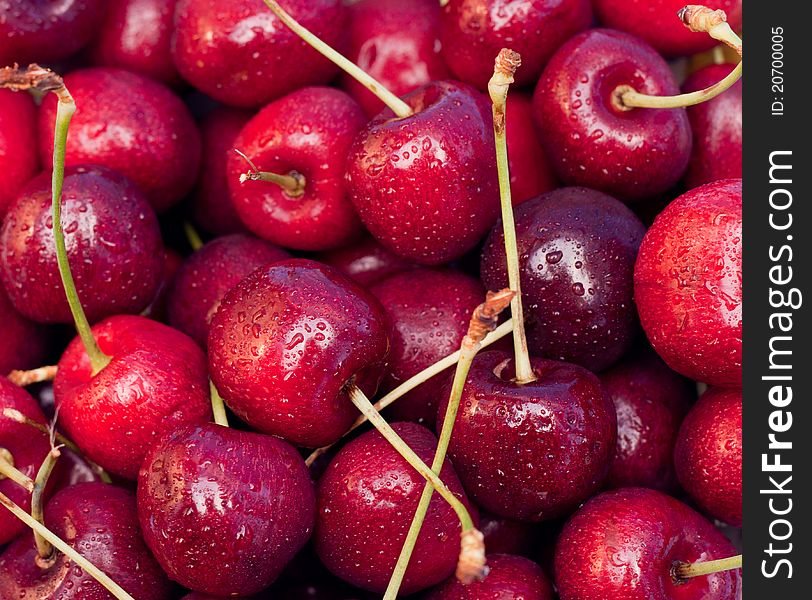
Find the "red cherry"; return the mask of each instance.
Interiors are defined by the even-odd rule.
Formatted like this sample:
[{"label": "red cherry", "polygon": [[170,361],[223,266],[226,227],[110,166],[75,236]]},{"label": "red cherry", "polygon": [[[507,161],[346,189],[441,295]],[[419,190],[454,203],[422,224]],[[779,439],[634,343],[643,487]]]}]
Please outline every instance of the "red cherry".
[{"label": "red cherry", "polygon": [[36,119],[36,106],[32,96],[26,93],[14,92],[0,88],[0,171],[3,175],[0,179],[0,223],[4,217],[7,207],[14,199],[22,186],[39,171],[39,161],[36,149],[37,124]]},{"label": "red cherry", "polygon": [[505,554],[488,554],[489,573],[484,580],[465,585],[455,578],[450,579],[442,585],[428,593],[425,600],[551,600],[555,597],[550,581],[540,566],[526,558]]},{"label": "red cherry", "polygon": [[511,93],[510,98],[506,105],[506,137],[509,150],[509,165],[512,201],[514,206],[531,198],[557,188],[556,179],[549,161],[545,154],[534,128],[532,113],[532,102],[530,96],[523,93]]},{"label": "red cherry", "polygon": [[363,286],[368,287],[394,274],[412,268],[412,264],[393,253],[384,247],[373,238],[367,236],[351,245],[342,248],[319,254],[318,260],[337,269]]},{"label": "red cherry", "polygon": [[0,375],[6,375],[15,369],[28,369],[40,366],[45,358],[47,350],[49,337],[48,329],[25,318],[16,311],[8,298],[2,285],[0,285],[0,328],[3,332],[3,341],[0,345]]},{"label": "red cherry", "polygon": [[490,558],[495,554],[513,554],[525,556],[533,550],[539,535],[539,528],[529,523],[509,519],[480,510],[480,524],[479,529],[484,537],[485,547],[488,553],[488,563],[492,571],[492,564]]},{"label": "red cherry", "polygon": [[740,387],[742,372],[742,201],[741,180],[723,180],[693,189],[673,201],[657,218],[643,240],[635,267],[635,298],[642,325],[653,347],[671,368],[688,377],[714,385]]},{"label": "red cherry", "polygon": [[[71,72],[63,79],[79,108],[71,122],[66,154],[66,166],[93,163],[116,170],[132,179],[146,195],[157,212],[162,212],[180,200],[191,188],[196,178],[200,160],[200,136],[187,108],[175,94],[163,85],[145,76],[113,68],[89,68]],[[57,98],[53,93],[44,98],[39,114],[39,150],[43,164],[50,164],[53,151]]]}]

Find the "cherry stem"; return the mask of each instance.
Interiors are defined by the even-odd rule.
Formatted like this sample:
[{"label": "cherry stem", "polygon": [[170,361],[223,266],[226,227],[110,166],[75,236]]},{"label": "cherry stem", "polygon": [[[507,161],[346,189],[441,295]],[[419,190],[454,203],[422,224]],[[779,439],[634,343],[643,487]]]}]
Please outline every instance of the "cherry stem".
[{"label": "cherry stem", "polygon": [[[44,492],[51,474],[56,464],[58,459],[61,455],[59,447],[52,445],[51,449],[46,456],[38,472],[34,481],[34,487],[31,497],[31,516],[38,522],[44,525]],[[46,566],[54,557],[54,547],[48,540],[35,530],[34,535],[35,544],[37,549],[38,556],[42,566]]]},{"label": "cherry stem", "polygon": [[28,491],[32,492],[34,488],[34,481],[15,467],[13,456],[8,449],[0,447],[0,480],[7,478]]},{"label": "cherry stem", "polygon": [[185,236],[190,247],[194,251],[196,251],[203,247],[204,243],[199,233],[190,222],[184,221],[182,225]]},{"label": "cherry stem", "polygon": [[279,19],[296,34],[317,51],[335,64],[376,96],[400,118],[404,118],[413,115],[411,107],[363,70],[320,39],[314,34],[300,24],[280,6],[276,0],[264,0],[265,4],[273,13]]},{"label": "cherry stem", "polygon": [[495,60],[494,73],[488,84],[488,90],[492,103],[493,123],[504,238],[509,286],[515,293],[511,305],[513,321],[516,325],[513,329],[516,379],[517,384],[526,384],[536,379],[531,365],[525,330],[521,297],[520,269],[510,184],[510,178],[506,137],[506,103],[509,86],[514,80],[513,75],[522,62],[519,54],[509,49],[503,48]]},{"label": "cherry stem", "polygon": [[18,386],[23,387],[33,384],[51,381],[55,378],[57,370],[57,365],[49,365],[30,370],[13,370],[8,374],[7,379],[12,383]]},{"label": "cherry stem", "polygon": [[287,175],[283,175],[266,171],[260,171],[256,165],[243,153],[237,149],[233,150],[246,161],[250,167],[248,171],[240,175],[240,182],[244,183],[247,181],[259,181],[270,182],[275,184],[282,188],[284,193],[291,198],[296,198],[301,197],[304,193],[306,185],[306,179],[304,175],[292,169]]},{"label": "cherry stem", "polygon": [[[376,411],[380,412],[392,404],[398,399],[433,377],[458,363],[461,354],[459,350],[440,360],[408,379],[385,395],[373,405]],[[513,324],[512,320],[508,320],[487,336],[482,343],[482,347],[487,347],[509,334],[512,330]],[[307,466],[311,466],[315,460],[326,453],[334,445],[329,445],[314,450],[308,457],[306,461]],[[353,424],[345,435],[356,429],[368,421],[366,415],[361,415]]]},{"label": "cherry stem", "polygon": [[210,380],[210,393],[212,410],[214,418],[214,422],[219,425],[229,428],[229,424],[224,402],[213,382]]},{"label": "cherry stem", "polygon": [[[460,353],[437,447],[431,467],[433,472],[439,476],[442,469],[448,449],[464,387],[473,360],[479,350],[486,335],[496,328],[498,315],[511,301],[516,294],[510,290],[504,290],[496,294],[489,292],[485,302],[476,308],[470,321],[468,331],[461,344]],[[417,508],[386,591],[385,600],[396,598],[427,513],[434,488],[427,484],[424,488]],[[466,585],[484,574],[485,565],[483,553],[481,563],[476,565],[459,563],[457,577]],[[460,573],[460,565],[467,569]]]},{"label": "cherry stem", "polygon": [[693,563],[677,562],[672,568],[672,577],[675,582],[681,582],[690,578],[709,575],[720,572],[742,568],[742,554],[731,557],[722,559]]},{"label": "cherry stem", "polygon": [[40,535],[71,560],[85,571],[113,595],[117,600],[136,600],[98,568],[41,523],[37,521],[4,494],[0,492],[0,503],[35,532]]}]

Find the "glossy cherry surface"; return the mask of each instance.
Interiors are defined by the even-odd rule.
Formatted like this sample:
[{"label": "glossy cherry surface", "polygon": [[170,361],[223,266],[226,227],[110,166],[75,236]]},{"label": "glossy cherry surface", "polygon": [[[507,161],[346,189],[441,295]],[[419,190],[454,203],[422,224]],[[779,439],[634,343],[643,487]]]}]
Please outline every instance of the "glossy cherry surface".
[{"label": "glossy cherry surface", "polygon": [[0,89],[0,171],[4,175],[0,179],[0,221],[2,221],[8,205],[13,201],[21,187],[39,171],[39,159],[36,148],[37,125],[36,114],[36,105],[32,96],[26,93]]},{"label": "glossy cherry surface", "polygon": [[227,179],[232,201],[246,227],[260,237],[286,247],[301,250],[317,251],[343,246],[359,236],[363,228],[348,197],[344,176],[349,148],[356,134],[367,121],[359,105],[343,91],[325,87],[310,87],[298,90],[269,104],[248,122],[234,141],[234,146],[251,159],[260,170],[286,175],[295,172],[304,177],[305,183],[302,195],[292,194],[275,183],[260,181],[240,182],[240,174],[247,172],[247,163],[233,151],[228,158]]},{"label": "glossy cherry surface", "polygon": [[713,385],[740,387],[742,372],[742,193],[741,180],[723,180],[693,189],[673,201],[657,218],[643,240],[635,268],[635,298],[642,325],[653,347],[671,368],[687,377]]},{"label": "glossy cherry surface", "polygon": [[274,437],[233,430],[216,424],[200,424],[178,428],[164,436],[146,456],[138,478],[138,503],[139,517],[146,541],[161,565],[172,579],[191,589],[221,595],[248,595],[268,587],[307,540],[313,529],[315,513],[315,493],[304,461],[292,446]]},{"label": "glossy cherry surface", "polygon": [[714,517],[733,526],[741,526],[742,522],[742,391],[717,388],[709,388],[687,415],[680,429],[674,453],[676,472],[680,483],[702,510]]},{"label": "glossy cherry surface", "polygon": [[292,258],[255,271],[227,293],[212,321],[208,341],[209,363],[212,379],[228,405],[239,417],[258,430],[279,436],[297,445],[316,447],[332,443],[345,433],[358,414],[343,389],[352,381],[369,396],[373,395],[384,372],[389,345],[385,312],[373,296],[338,271],[310,260]]},{"label": "glossy cherry surface", "polygon": [[[160,284],[163,265],[163,247],[157,218],[144,196],[131,181],[105,167],[68,167],[65,172],[61,218],[69,261],[80,299],[89,320],[94,322],[110,314],[139,312],[151,302]],[[51,173],[44,172],[29,182],[11,205],[0,229],[0,276],[12,303],[19,312],[33,320],[46,323],[73,323],[58,268],[53,230],[51,188]]]},{"label": "glossy cherry surface", "polygon": [[93,334],[102,352],[113,358],[97,375],[92,373],[89,359],[79,338],[73,339],[60,359],[54,385],[55,398],[61,424],[66,434],[77,443],[85,455],[110,472],[129,479],[134,479],[146,453],[160,435],[185,424],[206,422],[211,419],[211,414],[205,357],[200,348],[187,336],[167,326],[143,317],[121,315],[108,318],[93,327]]},{"label": "glossy cherry surface", "polygon": [[653,598],[664,600],[733,600],[741,595],[741,571],[726,571],[677,583],[670,573],[675,562],[706,561],[734,556],[739,552],[709,521],[679,501],[658,491],[641,488],[625,488],[601,494],[590,500],[569,520],[557,542],[555,561],[555,581],[562,600],[592,600],[596,598],[622,598],[626,600],[646,600]]},{"label": "glossy cherry surface", "polygon": [[368,287],[392,275],[414,267],[414,265],[390,251],[370,236],[365,236],[352,244],[341,248],[318,254],[318,260],[337,269],[363,286]]},{"label": "glossy cherry surface", "polygon": [[4,289],[0,284],[0,328],[3,332],[3,342],[0,346],[0,376],[4,376],[14,369],[28,369],[41,366],[46,354],[49,336],[46,328],[24,317],[16,311],[7,296]]},{"label": "glossy cherry surface", "polygon": [[[484,351],[476,356],[464,389],[448,452],[468,494],[478,505],[495,514],[514,519],[537,521],[564,515],[597,490],[607,473],[614,453],[616,440],[616,419],[614,407],[594,374],[576,365],[535,358],[530,360],[538,380],[524,385],[515,384],[512,355],[501,351]],[[438,417],[438,429],[442,424],[448,396],[447,389],[442,394]]]},{"label": "glossy cherry surface", "polygon": [[[143,191],[156,211],[162,212],[180,200],[192,187],[197,175],[200,159],[200,135],[184,103],[169,89],[148,77],[120,69],[100,67],[76,70],[65,76],[64,81],[79,108],[71,121],[66,154],[66,166],[93,163],[116,170],[132,179]],[[50,93],[43,100],[39,113],[39,151],[43,164],[50,164],[53,150],[57,97]]]},{"label": "glossy cherry surface", "polygon": [[537,127],[546,151],[559,177],[567,184],[584,186],[603,191],[625,201],[647,199],[667,190],[679,180],[688,165],[692,141],[690,125],[684,109],[624,109],[615,105],[613,95],[618,86],[628,86],[641,93],[652,95],[674,95],[679,93],[679,88],[668,65],[656,51],[641,40],[626,33],[604,29],[591,29],[572,38],[558,50],[547,66],[536,88],[533,101]]},{"label": "glossy cherry surface", "polygon": [[[425,481],[377,431],[370,431],[350,442],[336,455],[317,485],[317,519],[314,539],[319,557],[328,569],[341,578],[361,588],[380,593],[386,588],[419,501]],[[460,525],[454,510],[436,493],[432,499],[401,587],[401,594],[407,595],[441,582],[454,572],[460,550]],[[393,428],[424,462],[431,462],[438,442],[428,429],[414,423],[394,423]],[[440,474],[442,480],[454,494],[467,503],[459,481],[450,462],[446,461]]]},{"label": "glossy cherry surface", "polygon": [[[633,276],[635,257],[646,229],[632,211],[614,198],[586,188],[562,188],[527,201],[515,208],[516,230],[528,342],[531,352],[545,357],[573,362],[598,372],[618,360],[630,346],[639,330],[633,299]],[[502,289],[508,285],[503,228],[500,220],[493,228],[483,248],[480,268],[482,281],[489,290]]]},{"label": "glossy cherry surface", "polygon": [[[311,48],[272,14],[262,0],[177,0],[172,50],[175,63],[182,76],[200,91],[223,103],[240,107],[257,107],[302,87],[327,83],[337,74],[338,68]],[[347,33],[347,12],[341,0],[284,0],[279,3],[292,17],[326,43],[340,51],[344,50]]]},{"label": "glossy cherry surface", "polygon": [[426,600],[553,600],[554,595],[550,580],[539,565],[526,558],[505,554],[488,554],[487,563],[490,570],[484,580],[465,585],[454,577],[426,595]]},{"label": "glossy cherry surface", "polygon": [[506,136],[508,149],[512,202],[514,206],[539,194],[553,190],[557,187],[556,177],[542,147],[534,126],[533,117],[532,101],[530,96],[521,92],[511,92],[506,105]]},{"label": "glossy cherry surface", "polygon": [[460,257],[477,243],[496,219],[499,209],[491,110],[483,96],[467,86],[449,82],[428,84],[404,98],[414,111],[413,115],[402,119],[394,118],[391,110],[386,109],[361,130],[350,151],[347,176],[351,198],[364,224],[382,244],[401,256],[416,262],[433,265],[444,263]]}]

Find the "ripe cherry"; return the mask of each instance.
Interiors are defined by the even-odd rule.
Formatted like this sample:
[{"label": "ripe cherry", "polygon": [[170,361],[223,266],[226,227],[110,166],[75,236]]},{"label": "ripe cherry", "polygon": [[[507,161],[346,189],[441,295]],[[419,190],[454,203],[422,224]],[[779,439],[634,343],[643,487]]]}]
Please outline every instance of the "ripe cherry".
[{"label": "ripe cherry", "polygon": [[557,188],[556,177],[535,131],[532,114],[532,101],[529,95],[522,93],[512,93],[506,105],[506,133],[509,152],[509,165],[512,202],[514,206],[533,197]]},{"label": "ripe cherry", "polygon": [[414,267],[411,263],[391,252],[373,238],[366,236],[348,246],[316,255],[318,260],[337,269],[363,286],[368,287],[390,276]]},{"label": "ripe cherry", "polygon": [[0,284],[0,328],[3,332],[3,342],[0,346],[0,375],[4,376],[16,369],[30,369],[40,366],[45,357],[48,348],[49,334],[48,330],[41,325],[33,322],[24,317],[16,311],[7,296],[4,288]]},{"label": "ripe cherry", "polygon": [[505,554],[489,554],[488,559],[489,573],[483,580],[466,585],[453,578],[428,593],[425,600],[551,600],[555,597],[550,580],[539,565],[526,558]]},{"label": "ripe cherry", "polygon": [[32,96],[26,93],[0,89],[0,172],[4,173],[0,181],[0,221],[2,221],[8,205],[13,201],[21,187],[39,171],[39,160],[36,148],[37,125],[36,116],[36,106]]}]

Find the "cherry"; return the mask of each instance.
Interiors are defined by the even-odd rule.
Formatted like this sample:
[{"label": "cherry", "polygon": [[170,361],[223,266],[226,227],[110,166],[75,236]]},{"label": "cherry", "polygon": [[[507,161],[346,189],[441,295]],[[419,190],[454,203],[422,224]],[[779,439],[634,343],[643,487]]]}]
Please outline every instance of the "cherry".
[{"label": "cherry", "polygon": [[167,84],[175,84],[179,82],[179,76],[172,61],[170,46],[176,0],[113,0],[107,3],[104,20],[91,47],[93,63],[98,66],[117,67],[145,75]]},{"label": "cherry", "polygon": [[[688,116],[693,130],[694,144],[690,163],[685,178],[686,185],[691,188],[717,180],[742,177],[742,84],[739,80],[729,90],[707,102],[688,108]],[[682,86],[683,92],[691,92],[704,89],[719,81],[731,72],[733,65],[720,65],[707,66],[688,77]]]},{"label": "cherry", "polygon": [[7,207],[13,200],[22,186],[39,171],[39,160],[36,150],[36,134],[37,130],[36,107],[33,98],[30,94],[0,89],[0,172],[4,173],[0,181],[0,223],[4,217]]},{"label": "cherry", "polygon": [[16,62],[22,64],[38,61],[50,61],[64,58],[72,54],[86,44],[97,31],[103,16],[105,4],[104,0],[6,0],[3,4],[3,14],[0,20],[0,39],[4,40],[0,47],[0,64],[4,65]]},{"label": "cherry", "polygon": [[293,447],[280,439],[255,433],[236,431],[214,423],[182,427],[169,432],[147,454],[138,478],[138,513],[146,542],[170,577],[187,587],[203,592],[221,595],[247,595],[267,588],[307,540],[313,530],[315,514],[315,493],[304,461]]},{"label": "cherry", "polygon": [[[629,348],[638,330],[636,313],[632,299],[634,263],[645,229],[633,212],[616,200],[602,193],[582,188],[562,188],[527,201],[515,208],[515,222],[528,342],[531,352],[546,357],[574,362],[594,371],[601,371],[618,360]],[[482,251],[481,278],[488,289],[500,289],[508,283],[503,228],[500,221],[493,228]]]},{"label": "cherry", "polygon": [[[449,71],[440,53],[439,27],[440,19],[440,6],[436,0],[361,0],[350,5],[350,41],[347,57],[397,96],[403,96],[430,82],[449,78]],[[340,81],[342,87],[359,103],[370,118],[375,116],[385,107],[381,101],[353,78],[342,73]]]},{"label": "cherry", "polygon": [[92,334],[101,350],[109,359],[109,363],[96,373],[80,338],[74,338],[60,359],[54,385],[55,398],[61,424],[69,438],[74,439],[87,457],[112,473],[128,479],[134,479],[146,453],[161,434],[185,424],[204,422],[211,419],[205,356],[199,347],[187,336],[166,326],[142,317],[122,315],[105,319],[93,327]]},{"label": "cherry", "polygon": [[696,397],[696,390],[694,384],[670,370],[654,353],[649,351],[628,358],[602,374],[600,378],[605,390],[614,402],[617,415],[618,429],[617,446],[614,459],[607,478],[607,485],[614,487],[648,487],[668,492],[677,488],[677,483],[673,465],[673,452],[680,424]]},{"label": "cherry", "polygon": [[[140,600],[170,600],[174,597],[172,586],[144,543],[139,528],[134,495],[127,491],[104,483],[83,483],[66,488],[55,494],[45,509],[45,520],[48,527],[134,597]],[[112,597],[104,588],[63,554],[57,552],[49,565],[38,566],[36,548],[30,535],[24,534],[12,543],[0,557],[0,595],[5,598],[58,598],[62,600],[101,600]]]},{"label": "cherry", "polygon": [[[467,331],[472,312],[481,303],[485,293],[479,281],[460,272],[447,269],[418,268],[393,275],[374,285],[370,290],[384,306],[392,326],[389,368],[382,384],[382,391],[388,391],[429,366],[459,349],[463,337]],[[389,410],[391,420],[405,420],[419,422],[433,429],[437,415],[437,402],[440,390],[446,381],[437,375],[399,399]]]},{"label": "cherry", "polygon": [[741,387],[742,368],[742,195],[741,180],[722,180],[693,189],[674,200],[657,218],[643,240],[635,267],[634,283],[635,297],[642,325],[653,347],[672,369],[688,377],[713,385]]},{"label": "cherry", "polygon": [[555,581],[562,600],[591,600],[595,598],[622,598],[632,600],[655,598],[666,600],[735,599],[741,594],[741,577],[738,572],[730,571],[678,581],[671,575],[675,563],[713,560],[737,554],[734,546],[706,519],[682,503],[658,491],[641,488],[625,488],[604,493],[589,500],[567,523],[557,543],[555,562]]},{"label": "cherry", "polygon": [[[163,85],[145,76],[118,69],[100,67],[74,71],[65,76],[64,82],[80,108],[72,119],[66,154],[66,166],[93,163],[116,170],[132,179],[146,195],[157,212],[162,212],[181,199],[191,188],[197,175],[200,156],[199,134],[188,110],[178,97]],[[39,150],[43,164],[50,164],[54,146],[54,124],[56,113],[57,97],[51,93],[43,101],[39,114]]]},{"label": "cherry", "polygon": [[269,104],[248,122],[234,141],[234,147],[243,153],[264,173],[286,176],[288,182],[246,181],[239,176],[247,170],[245,160],[233,152],[228,160],[227,175],[231,198],[243,223],[258,236],[283,246],[301,250],[324,250],[348,244],[362,232],[362,226],[348,197],[344,178],[349,148],[356,134],[367,121],[359,105],[342,91],[324,87],[302,88]]},{"label": "cherry", "polygon": [[514,206],[537,195],[557,188],[555,176],[549,161],[545,154],[534,128],[532,113],[532,102],[530,96],[522,93],[513,93],[506,105],[506,129],[507,143],[509,150],[509,165],[512,202]]},{"label": "cherry", "polygon": [[[163,265],[163,248],[157,219],[150,205],[133,183],[121,175],[106,168],[78,166],[65,169],[62,221],[67,242],[67,252],[81,300],[90,320],[95,321],[115,313],[140,312],[153,299],[160,284]],[[51,209],[51,173],[45,172],[31,180],[21,191],[9,210],[0,230],[0,276],[12,303],[19,312],[35,321],[49,323],[71,323],[72,318],[58,270]]]},{"label": "cherry", "polygon": [[[240,107],[257,107],[302,87],[330,82],[338,70],[330,62],[320,56],[280,23],[261,0],[177,0],[172,50],[175,63],[182,76],[200,91],[223,103]],[[284,5],[299,21],[329,43],[343,45],[346,40],[347,12],[341,0],[285,0]]]},{"label": "cherry", "polygon": [[[616,445],[616,416],[611,400],[604,392],[596,376],[577,365],[535,358],[530,359],[536,380],[520,385],[514,381],[514,360],[508,353],[497,351],[481,352],[474,360],[463,393],[449,449],[449,454],[469,495],[478,505],[491,512],[508,518],[535,521],[550,519],[567,513],[596,491],[607,474]],[[438,428],[442,423],[449,394],[447,389],[442,394],[438,417]]]},{"label": "cherry", "polygon": [[[678,93],[678,86],[666,62],[645,42],[629,34],[605,29],[593,29],[573,37],[558,50],[547,66],[536,88],[533,101],[535,118],[542,143],[559,177],[567,184],[581,185],[603,191],[625,201],[647,199],[667,190],[680,179],[688,164],[691,150],[691,129],[684,109],[653,110],[631,109],[619,103],[617,92],[630,88],[649,95],[672,95]],[[679,27],[685,27],[674,17]]]},{"label": "cherry", "polygon": [[3,342],[0,346],[0,375],[6,375],[14,369],[28,369],[38,367],[45,358],[48,347],[49,334],[46,328],[27,319],[21,315],[14,309],[5,292],[4,288],[0,284],[0,328],[3,332]]},{"label": "cherry", "polygon": [[[337,576],[361,588],[380,593],[385,590],[422,492],[425,481],[376,430],[363,434],[342,448],[327,468],[317,487],[317,517],[314,537],[317,553],[327,568]],[[453,511],[443,499],[436,495],[431,500],[430,507],[401,587],[401,594],[407,595],[443,581],[455,571],[460,547],[460,525]],[[396,423],[391,426],[422,460],[430,462],[438,442],[426,428],[412,423]],[[450,490],[468,506],[464,493],[452,466],[447,461],[440,473],[440,477]]]},{"label": "cherry", "polygon": [[720,520],[737,527],[742,525],[742,391],[716,388],[709,388],[687,415],[680,429],[674,452],[674,459],[677,475],[682,486],[703,510]]},{"label": "cherry", "polygon": [[592,21],[592,12],[589,0],[449,0],[442,9],[441,32],[443,56],[451,70],[458,79],[485,90],[493,68],[494,59],[503,47],[508,46],[522,56],[522,67],[515,75],[516,84],[523,85],[535,83],[545,65],[557,48],[577,33],[589,27]]},{"label": "cherry", "polygon": [[553,600],[554,596],[550,581],[540,566],[526,558],[505,554],[489,554],[488,559],[489,572],[484,580],[465,585],[453,578],[427,594],[426,600]]},{"label": "cherry", "polygon": [[374,297],[338,271],[310,260],[292,259],[256,270],[226,294],[212,321],[208,341],[209,363],[212,380],[230,408],[253,428],[281,437],[297,445],[315,447],[331,444],[349,429],[358,414],[345,392],[345,386],[352,381],[369,395],[373,394],[383,374],[388,348],[386,317],[383,309]]},{"label": "cherry", "polygon": [[[593,7],[599,19],[605,26],[634,34],[652,45],[657,51],[669,57],[688,55],[708,50],[716,45],[713,39],[691,32],[682,25],[676,15],[685,5],[684,0],[593,0]],[[721,9],[726,12],[728,21],[733,29],[740,30],[742,23],[742,0],[712,0],[704,4],[712,9]]]},{"label": "cherry", "polygon": [[318,260],[337,269],[363,286],[368,287],[390,276],[413,267],[410,263],[393,253],[377,242],[374,238],[367,236],[348,246],[322,253],[317,256]]},{"label": "cherry", "polygon": [[533,549],[539,533],[538,528],[530,524],[502,517],[480,510],[480,530],[484,536],[485,546],[489,556],[488,563],[493,571],[491,557],[495,554],[513,554],[525,556]]}]

